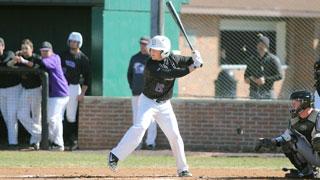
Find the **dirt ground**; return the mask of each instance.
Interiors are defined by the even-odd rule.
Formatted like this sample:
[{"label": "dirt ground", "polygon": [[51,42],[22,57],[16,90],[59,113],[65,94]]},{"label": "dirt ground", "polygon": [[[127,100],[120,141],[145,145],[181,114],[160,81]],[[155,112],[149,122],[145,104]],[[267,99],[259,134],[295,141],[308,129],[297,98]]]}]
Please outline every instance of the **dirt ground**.
[{"label": "dirt ground", "polygon": [[120,169],[115,173],[106,168],[40,168],[0,168],[0,179],[34,179],[32,178],[41,179],[117,179],[115,180],[122,179],[180,179],[280,179],[285,175],[281,170],[259,169],[191,169],[190,170],[194,176],[191,178],[178,178],[176,174],[176,170],[173,168],[163,168],[159,169],[153,168],[142,168],[130,169],[126,168]]}]

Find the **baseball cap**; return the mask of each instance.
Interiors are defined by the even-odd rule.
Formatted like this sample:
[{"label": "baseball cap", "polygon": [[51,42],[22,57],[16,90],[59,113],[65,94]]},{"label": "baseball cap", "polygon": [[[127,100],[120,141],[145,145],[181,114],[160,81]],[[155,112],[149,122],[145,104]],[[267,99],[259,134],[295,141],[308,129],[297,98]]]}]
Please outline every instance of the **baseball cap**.
[{"label": "baseball cap", "polygon": [[52,50],[53,48],[52,49],[52,44],[50,42],[46,41],[45,41],[43,42],[42,42],[40,50]]},{"label": "baseball cap", "polygon": [[257,43],[261,43],[260,42],[264,43],[267,47],[268,48],[269,48],[270,42],[269,38],[261,34],[257,35],[259,36],[258,41]]},{"label": "baseball cap", "polygon": [[142,36],[144,37],[141,37],[139,42],[142,44],[148,44],[150,40],[150,38],[146,36]]}]

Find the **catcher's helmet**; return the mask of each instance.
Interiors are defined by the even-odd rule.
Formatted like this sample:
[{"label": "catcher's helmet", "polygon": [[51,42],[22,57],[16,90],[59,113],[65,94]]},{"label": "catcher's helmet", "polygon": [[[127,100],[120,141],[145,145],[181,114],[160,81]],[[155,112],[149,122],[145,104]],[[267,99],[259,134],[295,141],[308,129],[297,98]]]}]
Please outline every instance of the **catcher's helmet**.
[{"label": "catcher's helmet", "polygon": [[293,117],[297,116],[297,114],[307,108],[313,107],[314,99],[313,94],[307,91],[295,91],[290,95],[290,99],[293,100],[298,100],[302,103],[301,104],[297,109],[293,109],[290,111]]}]

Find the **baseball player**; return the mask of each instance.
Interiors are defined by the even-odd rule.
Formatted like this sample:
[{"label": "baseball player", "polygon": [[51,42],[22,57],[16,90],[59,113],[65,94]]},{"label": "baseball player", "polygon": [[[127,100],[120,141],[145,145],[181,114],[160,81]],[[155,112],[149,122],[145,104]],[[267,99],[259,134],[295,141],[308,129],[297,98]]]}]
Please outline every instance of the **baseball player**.
[{"label": "baseball player", "polygon": [[284,176],[291,178],[312,178],[316,176],[317,172],[314,172],[315,168],[320,166],[320,158],[318,153],[320,152],[320,117],[319,110],[313,109],[313,102],[314,102],[312,93],[305,91],[296,91],[291,94],[290,98],[292,101],[291,120],[290,118],[288,129],[281,135],[275,138],[269,139],[260,139],[256,150],[258,150],[263,146],[267,147],[276,146],[281,146],[284,153],[296,169],[292,169]]},{"label": "baseball player", "polygon": [[320,60],[319,60],[314,63],[314,78],[316,82],[315,83],[315,89],[316,89],[314,93],[315,102],[314,103],[314,108],[319,109],[320,109],[320,95],[319,97],[320,91]]},{"label": "baseball player", "polygon": [[[63,131],[63,127],[62,122],[64,113],[69,99],[68,92],[68,84],[63,72],[61,65],[61,61],[59,56],[53,52],[52,44],[46,41],[42,43],[40,50],[41,54],[41,61],[34,62],[37,64],[46,69],[49,75],[49,87],[48,110],[48,117],[49,139],[51,146],[51,150],[64,151]],[[28,66],[33,66],[34,64],[33,62],[26,60],[22,60],[22,64],[28,64]]]},{"label": "baseball player", "polygon": [[[143,78],[144,70],[147,59],[150,58],[148,50],[147,45],[149,42],[149,38],[147,37],[141,37],[139,42],[140,44],[140,50],[138,53],[131,57],[127,73],[127,77],[130,88],[132,92],[132,104],[133,124],[134,124],[136,120],[139,98],[139,97],[143,90],[144,81]],[[155,149],[156,144],[155,142],[157,134],[157,128],[156,121],[152,120],[149,127],[148,126],[146,141],[145,141],[147,149],[151,150]],[[142,145],[142,143],[141,142],[137,149],[140,149]]]},{"label": "baseball player", "polygon": [[177,121],[170,102],[173,92],[174,83],[176,78],[182,77],[192,72],[196,69],[201,67],[202,61],[199,51],[193,52],[193,57],[189,57],[174,55],[170,53],[171,49],[171,44],[169,39],[164,36],[154,36],[148,45],[149,46],[151,58],[147,61],[144,73],[145,82],[143,92],[140,96],[136,120],[134,123],[126,133],[117,146],[110,151],[108,163],[111,170],[116,170],[118,161],[123,160],[134,150],[141,141],[146,131],[150,124],[152,119],[155,119],[167,137],[171,146],[173,154],[176,159],[177,170],[180,177],[185,177],[192,176],[188,169],[184,149],[184,145],[178,127]]},{"label": "baseball player", "polygon": [[[20,82],[21,82],[20,76],[12,73],[8,74],[6,73],[0,73],[0,107],[2,115],[6,124],[7,129],[8,133],[8,140],[9,148],[13,149],[17,148],[18,140],[18,132],[17,113],[18,99],[20,96],[21,90],[21,86]],[[3,38],[0,38],[0,66],[13,66],[9,63],[15,55],[12,51],[5,51],[5,43]]]},{"label": "baseball player", "polygon": [[[63,68],[65,76],[68,82],[69,100],[67,105],[66,114],[67,124],[69,133],[70,149],[71,150],[77,149],[77,116],[78,102],[82,102],[89,85],[90,77],[90,66],[88,57],[83,53],[80,49],[83,43],[82,35],[78,32],[72,32],[69,36],[67,42],[69,49],[66,51],[60,54]],[[80,85],[80,79],[83,79],[82,88]]]},{"label": "baseball player", "polygon": [[[41,138],[41,96],[42,98],[41,91],[41,81],[40,76],[30,73],[28,74],[23,74],[21,78],[22,91],[18,107],[18,112],[17,116],[21,123],[25,128],[31,135],[30,143],[34,150],[39,150]],[[17,55],[13,58],[11,63],[19,66],[23,66],[31,68],[37,68],[40,66],[28,66],[32,64],[27,62],[33,62],[40,61],[40,56],[33,53],[33,44],[31,40],[27,39],[22,41],[21,50],[17,52]]]}]

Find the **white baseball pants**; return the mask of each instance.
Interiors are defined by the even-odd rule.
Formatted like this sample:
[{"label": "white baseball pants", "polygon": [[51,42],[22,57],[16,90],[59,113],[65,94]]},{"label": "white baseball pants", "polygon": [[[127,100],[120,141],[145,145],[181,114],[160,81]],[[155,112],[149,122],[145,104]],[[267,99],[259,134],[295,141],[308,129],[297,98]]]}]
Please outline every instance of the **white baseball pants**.
[{"label": "white baseball pants", "polygon": [[117,156],[121,160],[125,159],[130,153],[132,153],[141,141],[144,135],[146,130],[149,126],[152,120],[155,119],[164,133],[167,137],[171,146],[173,154],[176,159],[176,163],[178,171],[178,173],[185,170],[188,170],[188,166],[186,160],[184,149],[184,144],[179,131],[177,121],[171,105],[170,100],[163,103],[158,103],[153,100],[146,97],[145,95],[141,94],[140,96],[136,122],[129,129],[123,137],[119,143],[111,152]]},{"label": "white baseball pants", "polygon": [[68,90],[69,88],[69,100],[67,104],[66,113],[67,121],[71,123],[75,123],[76,121],[76,116],[78,105],[78,101],[77,96],[81,94],[81,89],[80,84],[75,84],[77,85],[71,84],[70,83]]},{"label": "white baseball pants", "polygon": [[31,135],[30,144],[36,143],[40,143],[41,139],[41,132],[42,128],[41,123],[41,99],[42,101],[41,87],[37,87],[39,88],[27,89],[23,88],[22,91],[18,107],[18,111],[17,116],[21,123],[25,128]]},{"label": "white baseball pants", "polygon": [[314,94],[314,108],[316,109],[320,109],[320,98],[318,93],[317,90],[316,90]]},{"label": "white baseball pants", "polygon": [[[147,135],[145,142],[148,145],[154,145],[155,147],[156,143],[157,129],[157,125],[154,119],[152,119],[152,120],[149,127],[148,126]],[[132,108],[133,120],[133,124],[135,124],[137,117],[137,113],[139,102],[139,96],[132,96]]]},{"label": "white baseball pants", "polygon": [[49,141],[50,141],[62,147],[64,147],[63,134],[63,124],[62,124],[64,113],[69,99],[68,95],[67,97],[52,97],[48,99],[48,121],[49,137]]},{"label": "white baseball pants", "polygon": [[17,114],[17,110],[18,102],[20,97],[21,91],[22,88],[20,84],[15,86],[7,88],[1,88],[0,91],[0,99],[1,97],[0,103],[0,107],[4,120],[6,124],[8,135],[8,142],[10,145],[14,145],[18,144],[18,131]]}]

